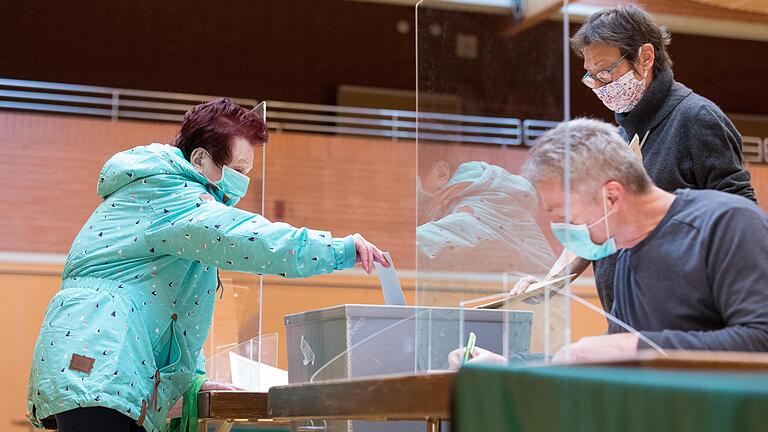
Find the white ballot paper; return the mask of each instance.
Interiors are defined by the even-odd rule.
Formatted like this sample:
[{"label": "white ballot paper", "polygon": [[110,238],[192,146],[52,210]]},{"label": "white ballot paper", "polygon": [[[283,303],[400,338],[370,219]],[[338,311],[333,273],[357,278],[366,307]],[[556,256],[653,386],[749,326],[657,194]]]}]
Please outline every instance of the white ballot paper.
[{"label": "white ballot paper", "polygon": [[389,252],[385,252],[384,254],[391,266],[387,269],[377,262],[374,263],[383,293],[384,299],[386,305],[406,305],[406,301],[401,287],[393,261]]},{"label": "white ballot paper", "polygon": [[232,384],[236,386],[250,391],[267,392],[270,387],[288,385],[288,372],[247,358],[239,355],[233,352],[229,352],[229,356],[231,371]]},{"label": "white ballot paper", "polygon": [[569,275],[534,283],[529,286],[524,293],[520,294],[520,296],[525,296],[540,290],[548,286],[556,284],[565,280],[569,278],[572,278],[577,275],[575,273]]},{"label": "white ballot paper", "polygon": [[650,130],[648,130],[641,141],[639,137],[636,133],[628,145],[638,159],[642,162],[643,160],[643,156],[641,150],[649,134]]},{"label": "white ballot paper", "polygon": [[[508,293],[502,293],[491,296],[485,297],[464,302],[466,304],[475,303],[481,301],[486,301],[493,298],[501,297],[501,299],[478,305],[474,308],[481,309],[495,309],[501,307],[509,300],[513,298],[517,300],[524,301],[526,299],[539,294],[544,291],[545,287],[558,284],[570,278],[574,278],[576,273],[565,276],[547,280],[531,284],[523,293],[516,295],[511,295]],[[560,289],[558,285],[555,289]]]}]

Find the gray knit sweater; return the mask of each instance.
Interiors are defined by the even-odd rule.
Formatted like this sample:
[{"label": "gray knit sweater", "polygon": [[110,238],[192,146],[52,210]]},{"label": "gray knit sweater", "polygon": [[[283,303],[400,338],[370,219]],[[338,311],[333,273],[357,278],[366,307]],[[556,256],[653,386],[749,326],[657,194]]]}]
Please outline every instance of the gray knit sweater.
[{"label": "gray knit sweater", "polygon": [[[631,112],[615,115],[621,133],[628,142],[636,133],[641,140],[650,129],[642,150],[644,167],[655,184],[662,189],[672,192],[678,189],[713,189],[740,195],[756,202],[755,194],[750,182],[750,175],[743,165],[741,136],[738,131],[717,105],[674,80],[672,71],[668,69],[661,72],[654,80],[639,103]],[[617,253],[595,263],[596,284],[603,307],[610,312],[613,301],[613,286]]]}]

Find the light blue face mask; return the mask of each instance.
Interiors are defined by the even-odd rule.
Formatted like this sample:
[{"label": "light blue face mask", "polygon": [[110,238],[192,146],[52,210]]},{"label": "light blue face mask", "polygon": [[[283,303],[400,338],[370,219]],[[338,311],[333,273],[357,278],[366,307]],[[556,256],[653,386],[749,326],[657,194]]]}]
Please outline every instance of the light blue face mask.
[{"label": "light blue face mask", "polygon": [[214,183],[229,199],[224,203],[228,206],[233,206],[237,204],[247,192],[250,180],[248,176],[241,173],[225,165],[222,169],[222,177],[219,181]]},{"label": "light blue face mask", "polygon": [[[223,166],[221,180],[214,182],[209,180],[210,184],[214,185],[225,195],[224,200],[224,204],[228,206],[235,206],[247,192],[248,186],[250,181],[249,177],[227,166]],[[209,153],[203,149],[208,157],[214,164],[216,163]]]},{"label": "light blue face mask", "polygon": [[[562,245],[568,250],[582,258],[594,261],[607,257],[617,252],[615,240],[610,234],[607,218],[613,212],[607,210],[607,201],[604,187],[603,189],[603,200],[604,216],[595,222],[589,225],[585,224],[577,225],[565,223],[551,223],[551,228],[555,236]],[[590,238],[589,228],[593,227],[601,222],[605,223],[607,241],[601,244],[595,244]]]}]

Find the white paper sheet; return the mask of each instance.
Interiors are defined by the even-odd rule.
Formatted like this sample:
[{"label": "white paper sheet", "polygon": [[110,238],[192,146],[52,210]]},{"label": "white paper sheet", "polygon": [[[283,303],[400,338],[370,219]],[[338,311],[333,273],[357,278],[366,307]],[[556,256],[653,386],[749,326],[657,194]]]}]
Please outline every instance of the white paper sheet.
[{"label": "white paper sheet", "polygon": [[406,305],[406,301],[401,287],[393,261],[389,252],[385,252],[384,254],[390,264],[390,268],[384,268],[381,264],[374,262],[375,267],[380,281],[385,303],[387,305]]},{"label": "white paper sheet", "polygon": [[555,284],[569,278],[572,278],[577,275],[575,273],[557,278],[547,280],[540,282],[534,283],[529,286],[524,293],[520,294],[520,296],[525,296],[540,290],[543,290],[544,287]]},{"label": "white paper sheet", "polygon": [[270,387],[284,385],[288,385],[288,372],[247,358],[239,355],[233,352],[229,352],[229,357],[231,370],[232,384],[250,391],[264,392],[268,391]]}]

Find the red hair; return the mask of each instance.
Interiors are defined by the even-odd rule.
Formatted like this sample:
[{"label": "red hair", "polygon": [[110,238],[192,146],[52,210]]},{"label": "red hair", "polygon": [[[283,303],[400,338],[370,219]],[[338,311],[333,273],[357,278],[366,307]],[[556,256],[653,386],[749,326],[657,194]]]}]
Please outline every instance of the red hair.
[{"label": "red hair", "polygon": [[192,151],[199,147],[205,149],[211,156],[215,163],[221,166],[228,164],[231,160],[231,143],[234,138],[241,137],[253,145],[266,143],[269,135],[264,120],[254,113],[225,98],[219,98],[209,102],[195,106],[185,113],[179,133],[175,140],[173,145],[181,150],[187,160],[190,160]]}]

